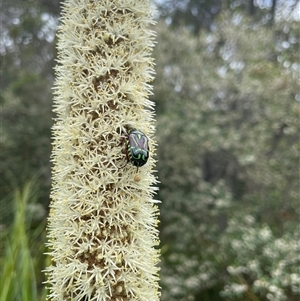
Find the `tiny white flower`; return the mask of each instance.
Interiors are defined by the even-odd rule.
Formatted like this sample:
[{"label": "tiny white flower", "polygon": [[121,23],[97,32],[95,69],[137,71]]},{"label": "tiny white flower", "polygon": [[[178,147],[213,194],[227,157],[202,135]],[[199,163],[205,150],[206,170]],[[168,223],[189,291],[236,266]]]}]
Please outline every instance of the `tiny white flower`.
[{"label": "tiny white flower", "polygon": [[255,218],[251,215],[246,215],[244,218],[246,224],[251,225],[253,225],[255,222]]},{"label": "tiny white flower", "polygon": [[260,238],[264,241],[268,241],[272,236],[272,233],[270,229],[266,227],[264,227],[264,228],[260,230],[259,234]]}]

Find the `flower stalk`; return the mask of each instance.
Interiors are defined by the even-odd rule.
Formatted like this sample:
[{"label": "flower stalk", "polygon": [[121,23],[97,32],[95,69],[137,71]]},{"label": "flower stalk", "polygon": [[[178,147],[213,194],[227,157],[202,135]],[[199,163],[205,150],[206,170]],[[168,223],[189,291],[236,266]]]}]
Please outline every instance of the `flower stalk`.
[{"label": "flower stalk", "polygon": [[[53,146],[52,159],[53,163],[50,213],[48,221],[48,244],[53,264],[47,268],[49,291],[48,300],[106,301],[110,300],[119,301],[155,301],[160,299],[158,270],[159,252],[156,248],[159,243],[157,225],[158,209],[153,198],[157,181],[153,173],[155,164],[154,156],[156,145],[154,134],[153,104],[148,98],[152,90],[150,83],[154,75],[154,62],[151,57],[155,35],[149,28],[153,21],[151,6],[149,0],[67,0],[63,5],[63,10],[58,33],[58,63],[56,70],[54,111],[57,115],[53,129]],[[148,163],[138,169],[127,162],[125,140],[128,128],[137,128],[149,138],[150,156]]]}]

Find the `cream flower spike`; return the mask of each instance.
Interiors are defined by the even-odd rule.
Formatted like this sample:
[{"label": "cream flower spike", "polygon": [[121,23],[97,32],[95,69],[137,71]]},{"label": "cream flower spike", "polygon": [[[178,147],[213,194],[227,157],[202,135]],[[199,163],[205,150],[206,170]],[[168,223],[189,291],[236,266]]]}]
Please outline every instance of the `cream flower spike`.
[{"label": "cream flower spike", "polygon": [[[158,268],[159,257],[157,224],[158,209],[153,198],[157,181],[153,174],[155,163],[153,156],[155,152],[153,108],[154,104],[148,98],[152,90],[150,83],[154,77],[154,62],[151,56],[154,44],[155,34],[148,27],[154,23],[151,2],[147,0],[65,0],[58,35],[58,64],[56,68],[55,96],[54,111],[57,115],[53,128],[52,179],[53,184],[51,196],[50,213],[48,221],[48,245],[53,264],[46,269],[49,291],[48,300],[66,301],[155,301],[160,299]],[[125,165],[127,161],[126,150],[127,135],[129,128],[135,128],[147,135],[150,149],[150,157],[147,163],[138,169],[131,164]]]}]

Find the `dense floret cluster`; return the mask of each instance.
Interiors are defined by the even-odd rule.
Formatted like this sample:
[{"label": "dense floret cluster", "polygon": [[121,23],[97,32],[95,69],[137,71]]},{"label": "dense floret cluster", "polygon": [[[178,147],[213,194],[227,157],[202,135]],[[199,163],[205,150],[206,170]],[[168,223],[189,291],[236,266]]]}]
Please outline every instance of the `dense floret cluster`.
[{"label": "dense floret cluster", "polygon": [[[154,43],[154,33],[147,28],[153,21],[149,1],[107,1],[70,0],[65,2],[58,35],[58,65],[56,69],[55,98],[54,110],[57,115],[53,129],[53,178],[52,199],[48,228],[49,246],[53,264],[47,270],[50,293],[49,300],[95,300],[99,301],[112,300],[126,300],[154,301],[159,299],[158,284],[158,251],[155,247],[158,243],[157,217],[158,211],[153,197],[157,180],[153,174],[155,145],[154,137],[153,103],[147,99],[152,89],[149,83],[154,79],[153,59],[150,57]],[[124,167],[126,160],[124,138],[129,127],[138,128],[148,136],[151,155],[146,165],[137,171],[135,167],[129,164]]]}]

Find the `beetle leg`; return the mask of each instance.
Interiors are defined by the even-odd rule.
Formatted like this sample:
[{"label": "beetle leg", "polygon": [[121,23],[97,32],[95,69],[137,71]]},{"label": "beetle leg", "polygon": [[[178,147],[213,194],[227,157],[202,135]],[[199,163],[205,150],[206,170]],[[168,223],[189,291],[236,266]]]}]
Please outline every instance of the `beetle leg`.
[{"label": "beetle leg", "polygon": [[123,169],[128,163],[127,161],[126,164],[121,167],[117,168],[119,169]]},{"label": "beetle leg", "polygon": [[125,137],[123,137],[122,136],[121,141],[120,143],[116,145],[118,147],[123,144],[124,144]]},{"label": "beetle leg", "polygon": [[[117,168],[120,169],[124,168],[126,165],[127,165],[129,161],[128,162],[128,158],[126,154],[126,149],[124,152],[124,147],[123,147],[122,151],[123,155],[125,152],[127,162],[126,163],[126,164],[121,167]],[[123,136],[121,139],[121,141],[119,145],[116,146],[124,145],[122,146],[124,146],[125,137]]]}]

